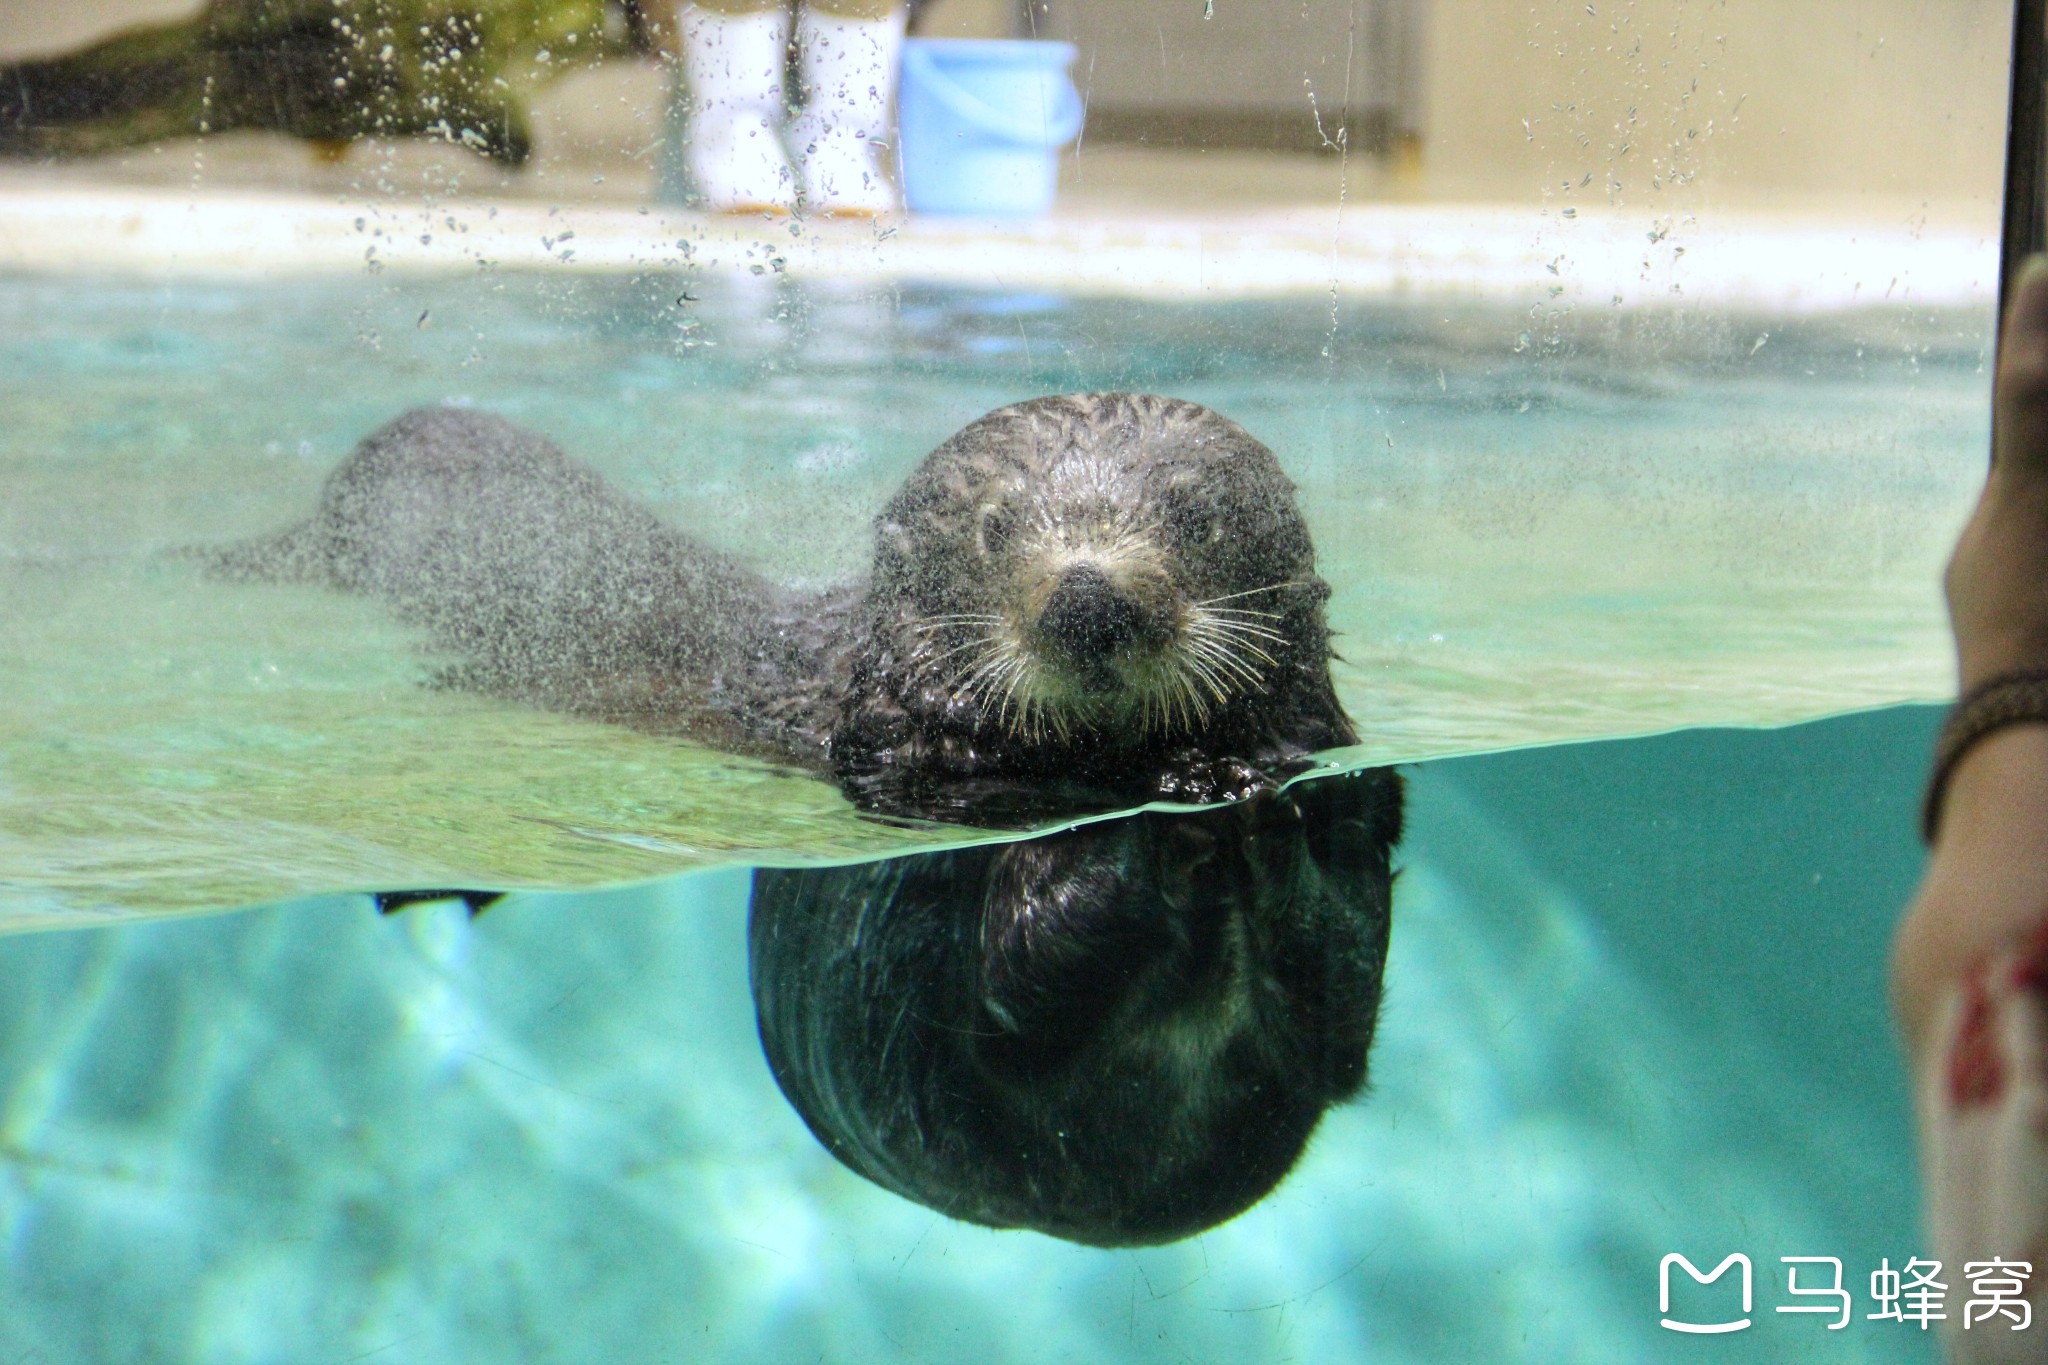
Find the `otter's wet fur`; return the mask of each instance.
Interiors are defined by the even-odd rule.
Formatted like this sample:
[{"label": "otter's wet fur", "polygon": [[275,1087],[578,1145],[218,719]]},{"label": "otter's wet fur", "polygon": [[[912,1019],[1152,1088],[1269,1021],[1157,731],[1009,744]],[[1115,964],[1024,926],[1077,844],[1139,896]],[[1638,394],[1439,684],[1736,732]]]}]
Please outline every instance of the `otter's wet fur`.
[{"label": "otter's wet fur", "polygon": [[311,581],[382,598],[460,659],[443,682],[667,731],[827,772],[866,810],[991,825],[1172,799],[1194,804],[1240,797],[1272,785],[1309,755],[1356,738],[1331,689],[1324,585],[1290,484],[1270,451],[1236,424],[1193,402],[1113,392],[1043,398],[996,409],[930,453],[881,512],[868,578],[823,592],[795,593],[666,524],[545,439],[482,411],[416,409],[370,436],[328,479],[312,519],[281,534],[214,554],[215,568],[235,577]]},{"label": "otter's wet fur", "polygon": [[274,536],[201,553],[215,573],[238,580],[308,582],[383,599],[402,619],[425,628],[434,648],[459,660],[436,675],[439,684],[502,695],[548,708],[680,732],[726,747],[824,767],[834,693],[829,681],[853,599],[850,589],[798,595],[671,527],[546,439],[489,413],[460,408],[421,408],[407,413],[366,438],[326,480],[313,518]]},{"label": "otter's wet fur", "polygon": [[1154,1244],[1189,1236],[1243,1212],[1291,1170],[1326,1107],[1357,1095],[1365,1082],[1390,928],[1389,849],[1399,835],[1401,790],[1387,769],[1312,781],[1203,813],[1146,813],[1031,840],[827,869],[757,871],[750,924],[751,972],[763,1046],[780,1086],[828,1150],[866,1178],[956,1218],[1107,1246]]}]

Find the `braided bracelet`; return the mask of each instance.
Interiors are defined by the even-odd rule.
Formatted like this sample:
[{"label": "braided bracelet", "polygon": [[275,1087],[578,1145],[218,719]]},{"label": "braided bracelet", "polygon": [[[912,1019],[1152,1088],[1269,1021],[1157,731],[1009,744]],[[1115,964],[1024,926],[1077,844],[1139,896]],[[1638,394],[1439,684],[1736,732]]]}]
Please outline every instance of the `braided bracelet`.
[{"label": "braided bracelet", "polygon": [[1999,675],[1973,687],[1958,699],[1945,721],[1936,743],[1932,772],[1922,806],[1921,830],[1924,841],[1932,846],[1938,833],[1946,789],[1958,764],[1967,751],[1990,734],[2014,724],[2034,722],[2048,723],[2048,670],[2028,670]]}]

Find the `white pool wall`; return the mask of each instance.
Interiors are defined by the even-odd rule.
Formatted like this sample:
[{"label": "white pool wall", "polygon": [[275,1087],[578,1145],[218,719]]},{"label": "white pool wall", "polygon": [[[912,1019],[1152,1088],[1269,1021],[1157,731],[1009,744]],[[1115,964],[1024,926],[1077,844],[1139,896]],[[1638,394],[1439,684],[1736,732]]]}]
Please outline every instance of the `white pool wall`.
[{"label": "white pool wall", "polygon": [[1107,214],[1004,223],[927,219],[846,222],[698,214],[678,209],[476,201],[362,200],[259,191],[61,184],[21,176],[0,182],[0,271],[240,278],[298,273],[475,271],[480,268],[613,271],[695,269],[1167,299],[1219,299],[1326,292],[1333,295],[1527,301],[1533,309],[1664,306],[1807,312],[1878,303],[1954,306],[1984,303],[1996,294],[1997,243],[1993,228],[1734,212],[1704,220],[1639,211],[1382,203],[1333,204],[1196,216]]}]

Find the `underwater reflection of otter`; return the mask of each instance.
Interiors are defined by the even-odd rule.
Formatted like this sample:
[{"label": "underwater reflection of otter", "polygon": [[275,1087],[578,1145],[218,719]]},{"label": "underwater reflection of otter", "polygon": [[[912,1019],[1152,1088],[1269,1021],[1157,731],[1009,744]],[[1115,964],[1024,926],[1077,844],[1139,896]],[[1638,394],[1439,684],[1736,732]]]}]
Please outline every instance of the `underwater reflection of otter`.
[{"label": "underwater reflection of otter", "polygon": [[1324,1109],[1360,1091],[1377,1014],[1389,927],[1389,849],[1400,833],[1400,788],[1389,770],[1301,783],[1232,807],[1186,814],[1150,812],[1037,839],[837,868],[756,872],[750,933],[753,984],[764,1048],[781,1088],[828,1149],[862,1176],[953,1217],[1101,1245],[1152,1244],[1188,1236],[1236,1215],[1265,1195],[1292,1167]]}]

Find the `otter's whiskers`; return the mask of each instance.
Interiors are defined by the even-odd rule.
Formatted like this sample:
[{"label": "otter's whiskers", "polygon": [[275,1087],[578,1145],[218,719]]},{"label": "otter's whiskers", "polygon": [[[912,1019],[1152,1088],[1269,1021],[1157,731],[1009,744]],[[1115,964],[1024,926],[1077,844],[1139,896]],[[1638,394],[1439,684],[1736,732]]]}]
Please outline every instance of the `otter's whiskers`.
[{"label": "otter's whiskers", "polygon": [[965,637],[927,654],[921,644],[917,666],[922,674],[935,677],[948,692],[969,697],[982,711],[994,713],[999,726],[1011,737],[1041,739],[1049,732],[1064,741],[1070,733],[1067,717],[1044,697],[1034,681],[1040,666],[1002,615],[995,613],[958,613],[924,618],[912,627],[922,641],[932,641],[953,631],[963,632]]},{"label": "otter's whiskers", "polygon": [[[919,638],[919,667],[929,669],[949,658],[975,648],[993,644],[997,640],[993,629],[1001,624],[1002,618],[994,613],[961,613],[929,617],[915,623],[911,628]],[[963,641],[927,657],[923,652],[926,645],[932,638],[950,630],[980,627],[980,633],[971,635]]]},{"label": "otter's whiskers", "polygon": [[1281,620],[1278,613],[1218,604],[1295,585],[1283,582],[1190,603],[1184,612],[1172,647],[1161,657],[1162,666],[1144,680],[1139,709],[1142,727],[1147,731],[1197,728],[1207,723],[1212,705],[1219,707],[1265,686],[1266,670],[1279,666],[1267,644],[1285,644],[1289,637],[1269,623]]},{"label": "otter's whiskers", "polygon": [[1064,743],[1071,735],[1070,719],[1081,719],[1086,725],[1087,717],[1075,717],[1046,693],[1039,680],[1042,669],[1035,657],[1011,638],[1000,639],[967,678],[966,685],[970,695],[985,708],[992,707],[1000,724],[1010,736],[1042,740],[1049,732]]},{"label": "otter's whiskers", "polygon": [[1217,709],[1266,687],[1270,671],[1279,666],[1271,647],[1287,644],[1280,613],[1225,604],[1298,585],[1285,581],[1186,604],[1168,645],[1119,664],[1124,687],[1106,696],[1079,692],[1029,646],[1026,633],[1001,613],[961,613],[927,618],[915,628],[933,647],[919,659],[921,669],[951,692],[968,698],[1007,736],[1037,741],[1052,736],[1066,742],[1076,731],[1093,731],[1135,721],[1143,734],[1194,733],[1206,726]]}]

